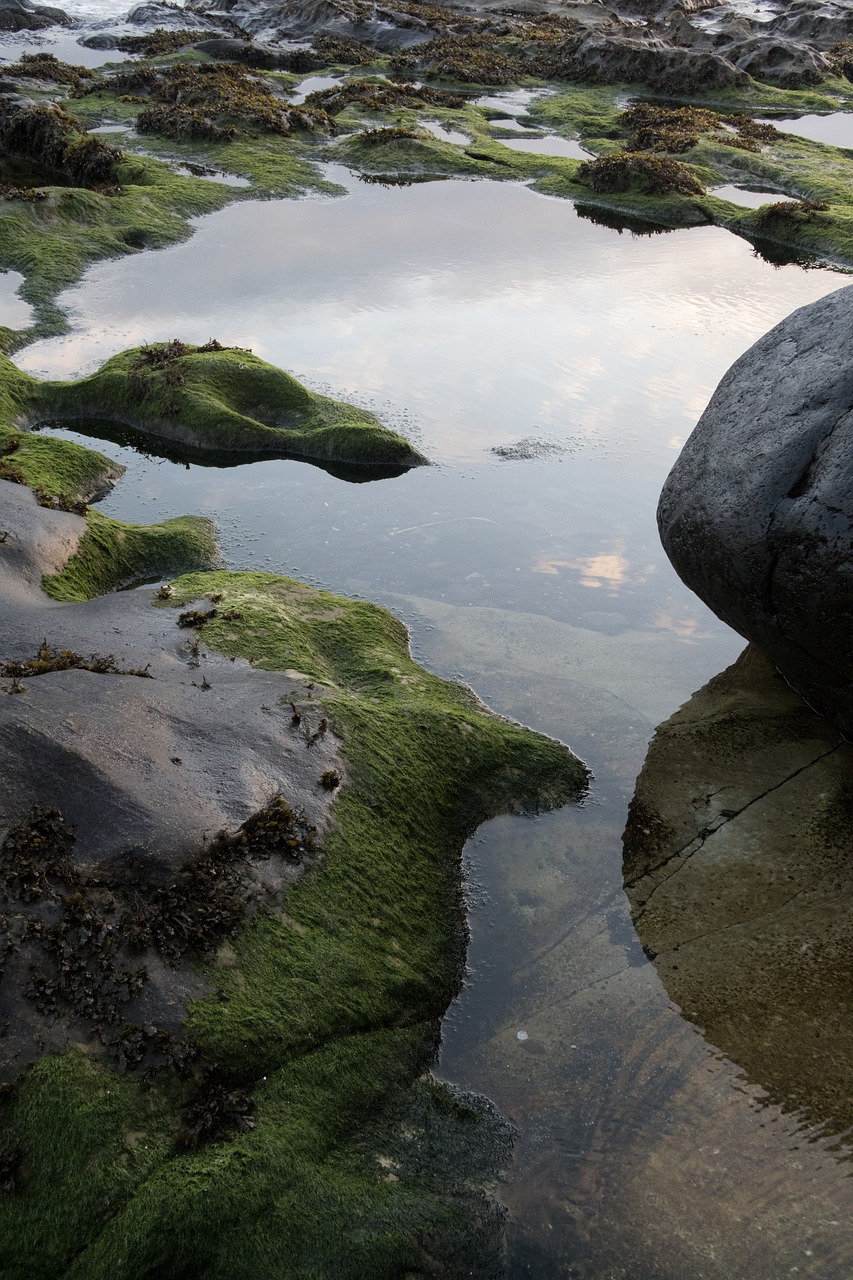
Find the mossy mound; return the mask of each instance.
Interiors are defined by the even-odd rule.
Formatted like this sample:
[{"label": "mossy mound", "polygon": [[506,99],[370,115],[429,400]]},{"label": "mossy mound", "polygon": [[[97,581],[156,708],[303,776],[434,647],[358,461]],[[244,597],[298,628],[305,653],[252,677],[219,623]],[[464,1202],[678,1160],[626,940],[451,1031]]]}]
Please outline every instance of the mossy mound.
[{"label": "mossy mound", "polygon": [[206,453],[265,456],[285,455],[379,467],[413,467],[427,461],[406,440],[382,426],[371,413],[309,391],[290,375],[240,348],[224,348],[215,340],[199,348],[176,341],[128,350],[110,359],[95,374],[74,383],[41,383],[30,411],[31,420],[103,420]]},{"label": "mossy mound", "polygon": [[502,810],[557,805],[581,794],[587,772],[563,745],[488,713],[468,689],[435,678],[412,661],[404,626],[381,608],[336,597],[270,574],[222,572],[180,578],[163,604],[162,623],[204,595],[218,602],[204,628],[205,647],[281,674],[282,704],[286,715],[293,683],[309,681],[341,746],[348,778],[335,794],[333,823],[316,858],[289,890],[282,909],[255,914],[211,959],[197,961],[215,993],[193,1004],[185,1030],[200,1052],[179,1071],[164,1068],[144,1080],[115,1072],[97,1051],[44,1056],[0,1108],[0,1157],[11,1194],[0,1197],[0,1256],[15,1259],[0,1275],[58,1274],[90,1280],[168,1276],[396,1280],[405,1275],[487,1276],[499,1271],[500,1216],[482,1189],[509,1155],[510,1132],[486,1106],[473,1104],[422,1078],[435,1049],[437,1021],[459,986],[466,942],[459,859],[461,844],[481,820]]},{"label": "mossy mound", "polygon": [[134,525],[119,521],[95,511],[87,511],[87,528],[76,552],[59,573],[43,578],[44,592],[55,600],[82,601],[142,582],[153,581],[182,569],[208,569],[220,563],[213,524],[205,517],[187,515],[152,525]]}]

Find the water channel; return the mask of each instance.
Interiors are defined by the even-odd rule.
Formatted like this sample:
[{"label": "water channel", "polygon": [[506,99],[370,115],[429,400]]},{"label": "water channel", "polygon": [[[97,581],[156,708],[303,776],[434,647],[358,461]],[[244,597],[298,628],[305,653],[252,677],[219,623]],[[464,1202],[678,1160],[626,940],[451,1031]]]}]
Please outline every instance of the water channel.
[{"label": "water channel", "polygon": [[636,940],[622,888],[620,838],[634,782],[655,725],[736,656],[743,644],[681,585],[659,547],[654,516],[660,485],[720,377],[735,358],[782,317],[846,283],[828,270],[770,266],[743,241],[716,227],[642,236],[605,227],[519,184],[455,181],[379,189],[330,166],[341,197],[236,204],[199,222],[185,244],[97,265],[63,297],[72,331],[19,352],[18,364],[41,377],[79,377],[130,344],[174,338],[239,344],[293,372],[313,388],[364,404],[415,441],[435,464],[394,479],[355,484],[304,463],[282,460],[219,468],[158,457],[123,439],[97,445],[129,469],[102,509],[124,519],[148,522],[189,511],[214,517],[227,566],[282,571],[339,592],[384,603],[408,621],[415,656],[435,671],[468,681],[491,708],[568,742],[594,769],[594,784],[586,804],[533,819],[506,817],[480,828],[465,851],[472,938],[465,990],[446,1018],[438,1075],[462,1088],[486,1093],[518,1127],[517,1155],[496,1193],[508,1209],[508,1275],[606,1280],[844,1280],[853,1270],[849,1164],[773,1106],[674,1008]]}]

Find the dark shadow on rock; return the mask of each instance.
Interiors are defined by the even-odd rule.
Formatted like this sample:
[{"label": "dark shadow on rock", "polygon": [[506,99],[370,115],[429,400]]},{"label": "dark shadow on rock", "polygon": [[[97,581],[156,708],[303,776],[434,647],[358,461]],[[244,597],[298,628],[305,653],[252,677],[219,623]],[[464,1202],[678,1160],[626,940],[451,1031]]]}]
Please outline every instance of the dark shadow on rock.
[{"label": "dark shadow on rock", "polygon": [[637,782],[624,835],[624,882],[638,936],[672,999],[772,1102],[797,1115],[819,1135],[841,1135],[853,1125],[851,992],[853,988],[853,875],[849,836],[853,826],[853,749],[830,723],[814,714],[764,657],[748,647],[735,664],[713,679],[657,730]]}]

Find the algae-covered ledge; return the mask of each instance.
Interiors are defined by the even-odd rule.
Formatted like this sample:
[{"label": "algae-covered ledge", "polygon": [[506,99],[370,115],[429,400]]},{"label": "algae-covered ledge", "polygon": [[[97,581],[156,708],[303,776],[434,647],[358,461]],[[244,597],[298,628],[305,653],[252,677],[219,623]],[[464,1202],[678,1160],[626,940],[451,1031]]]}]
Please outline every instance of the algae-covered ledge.
[{"label": "algae-covered ledge", "polygon": [[[55,423],[81,425],[87,433],[97,433],[98,424],[129,429],[156,446],[181,446],[201,460],[233,456],[248,460],[279,456],[299,457],[325,463],[339,463],[367,469],[402,470],[428,462],[407,440],[382,425],[372,413],[308,390],[293,377],[240,347],[225,347],[215,340],[198,347],[175,340],[131,349],[112,357],[96,373],[73,382],[41,382],[19,371],[8,358],[0,356],[0,447],[19,456],[5,466],[24,466],[24,476],[41,484],[44,475],[35,471],[62,456],[68,469],[76,457],[80,471],[74,485],[87,498],[98,494],[99,456],[56,446],[41,447],[33,434],[22,435],[18,428]],[[116,476],[103,473],[104,488]]]},{"label": "algae-covered ledge", "polygon": [[[485,1103],[457,1097],[426,1079],[441,1015],[460,984],[466,943],[459,851],[474,826],[494,813],[562,804],[583,794],[588,772],[564,745],[489,713],[468,689],[436,678],[412,661],[405,627],[387,611],[271,574],[210,571],[87,601],[97,586],[86,565],[87,526],[79,515],[38,505],[26,485],[0,482],[0,526],[11,530],[4,572],[16,603],[0,621],[1,880],[8,938],[0,999],[28,1068],[0,1105],[0,1157],[8,1193],[0,1197],[0,1254],[30,1274],[103,1277],[190,1273],[214,1276],[399,1276],[443,1258],[474,1268],[500,1256],[500,1215],[482,1188],[509,1157],[511,1133]],[[76,555],[52,578],[54,602],[15,566],[48,555],[57,532],[78,538]],[[38,877],[27,872],[38,841],[48,853]],[[24,731],[36,755],[22,762],[16,745]],[[134,766],[116,748],[131,730]],[[80,786],[81,770],[99,785]]]}]

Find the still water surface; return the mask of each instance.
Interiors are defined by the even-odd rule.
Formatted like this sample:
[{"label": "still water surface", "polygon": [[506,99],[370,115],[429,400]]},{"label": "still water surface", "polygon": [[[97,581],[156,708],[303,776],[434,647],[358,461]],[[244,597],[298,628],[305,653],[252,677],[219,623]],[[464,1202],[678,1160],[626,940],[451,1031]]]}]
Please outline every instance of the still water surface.
[{"label": "still water surface", "polygon": [[[415,655],[440,673],[466,678],[491,707],[571,743],[596,772],[588,803],[535,819],[504,818],[483,827],[467,846],[472,935],[470,980],[446,1021],[440,1075],[492,1097],[520,1128],[516,1158],[498,1192],[510,1209],[508,1275],[638,1280],[775,1280],[788,1274],[838,1280],[853,1271],[850,1183],[837,1156],[795,1134],[795,1122],[759,1105],[754,1091],[673,1008],[635,938],[621,887],[620,837],[634,781],[654,726],[737,655],[743,644],[682,587],[660,550],[653,513],[662,481],[725,368],[772,324],[844,283],[830,271],[768,266],[742,241],[715,227],[635,238],[582,219],[571,205],[512,184],[458,181],[379,190],[334,169],[345,198],[240,203],[198,222],[193,238],[176,248],[98,265],[66,296],[73,332],[23,351],[23,367],[49,377],[79,377],[128,344],[177,337],[245,345],[321,390],[362,403],[411,437],[436,464],[391,480],[349,485],[316,467],[285,460],[218,468],[175,464],[108,441],[103,448],[130,468],[102,509],[144,522],[191,510],[215,517],[228,566],[276,570],[390,605],[411,624]],[[491,451],[527,441],[510,461]]]}]

